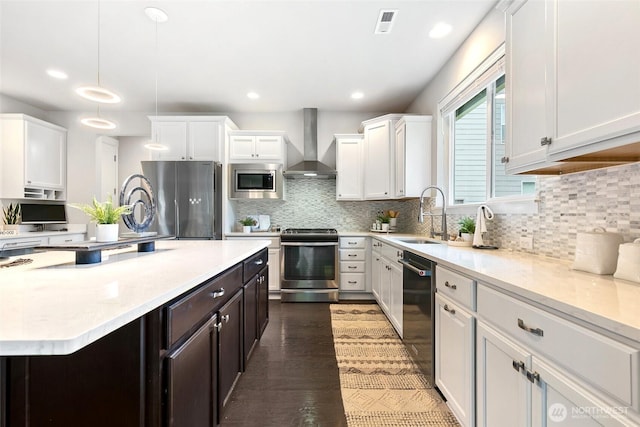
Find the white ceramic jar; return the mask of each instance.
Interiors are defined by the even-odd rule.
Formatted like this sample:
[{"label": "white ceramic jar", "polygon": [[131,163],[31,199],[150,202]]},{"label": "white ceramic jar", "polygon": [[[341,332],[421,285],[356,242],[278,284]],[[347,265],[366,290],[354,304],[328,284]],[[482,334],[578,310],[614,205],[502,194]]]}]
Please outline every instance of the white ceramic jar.
[{"label": "white ceramic jar", "polygon": [[617,267],[613,277],[637,282],[640,282],[640,237],[632,243],[624,243],[619,246],[617,265]]},{"label": "white ceramic jar", "polygon": [[623,242],[623,238],[620,234],[607,232],[602,228],[597,228],[590,232],[583,232],[577,233],[575,259],[572,268],[576,270],[586,271],[592,273],[604,275],[608,275],[613,274],[616,270],[618,255],[618,247]]}]

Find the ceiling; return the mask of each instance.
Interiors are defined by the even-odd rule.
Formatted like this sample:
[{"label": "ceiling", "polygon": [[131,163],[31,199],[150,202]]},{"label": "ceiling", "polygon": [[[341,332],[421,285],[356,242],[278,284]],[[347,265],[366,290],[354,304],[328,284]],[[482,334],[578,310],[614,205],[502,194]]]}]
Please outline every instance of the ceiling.
[{"label": "ceiling", "polygon": [[[179,0],[86,0],[59,1],[0,0],[0,93],[47,111],[95,111],[96,105],[77,96],[73,89],[83,85],[96,85],[98,77],[98,58],[101,84],[123,97],[121,104],[101,106],[101,111],[155,111],[155,74],[159,112],[284,112],[312,106],[323,110],[363,112],[403,112],[406,108],[494,5],[496,0],[348,1],[314,0],[267,1]],[[374,29],[381,9],[398,9],[390,34],[374,35]],[[169,21],[157,25],[157,49],[155,23],[145,16],[144,9],[148,6],[160,7],[169,15]],[[431,39],[427,34],[440,20],[452,24],[453,32],[441,39]],[[68,73],[68,80],[56,80],[44,73],[50,67]],[[349,98],[353,91],[361,91],[365,96],[359,100]],[[253,101],[245,95],[250,91],[256,91],[261,97]],[[100,35],[98,56],[98,28]]]}]

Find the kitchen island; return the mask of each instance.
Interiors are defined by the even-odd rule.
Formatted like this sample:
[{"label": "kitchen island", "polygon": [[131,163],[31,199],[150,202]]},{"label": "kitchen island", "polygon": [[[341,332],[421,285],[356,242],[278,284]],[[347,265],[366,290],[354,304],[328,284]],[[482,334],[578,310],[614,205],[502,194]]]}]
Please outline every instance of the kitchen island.
[{"label": "kitchen island", "polygon": [[[220,241],[172,240],[156,242],[156,252],[139,253],[134,246],[104,252],[102,263],[94,265],[75,265],[73,252],[46,252],[29,255],[32,263],[0,270],[0,426],[38,425],[48,419],[47,425],[178,425],[180,416],[193,416],[198,410],[180,408],[179,394],[189,394],[189,390],[177,390],[173,387],[203,378],[204,406],[214,406],[205,416],[214,424],[230,390],[224,390],[223,396],[212,388],[217,384],[218,371],[228,371],[217,363],[224,361],[231,347],[231,362],[240,373],[246,363],[242,343],[246,325],[243,321],[245,300],[251,300],[255,310],[260,285],[267,289],[267,241]],[[187,372],[182,369],[196,363],[205,363],[196,372]],[[234,331],[228,341],[223,341],[225,331]],[[237,373],[232,372],[229,380],[231,389]],[[185,355],[196,357],[182,363]],[[232,342],[227,348],[221,346],[225,342]]]}]

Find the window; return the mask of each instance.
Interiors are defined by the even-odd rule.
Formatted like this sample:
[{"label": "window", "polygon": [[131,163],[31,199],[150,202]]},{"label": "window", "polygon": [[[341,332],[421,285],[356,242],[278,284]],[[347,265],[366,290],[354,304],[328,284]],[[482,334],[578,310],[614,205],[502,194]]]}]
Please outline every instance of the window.
[{"label": "window", "polygon": [[444,147],[448,152],[444,159],[448,159],[447,171],[451,204],[483,203],[492,199],[535,194],[535,177],[514,175],[507,175],[502,159],[505,155],[505,120],[506,114],[505,101],[504,51],[495,53],[471,76],[460,85],[440,103],[440,112],[444,133]]}]

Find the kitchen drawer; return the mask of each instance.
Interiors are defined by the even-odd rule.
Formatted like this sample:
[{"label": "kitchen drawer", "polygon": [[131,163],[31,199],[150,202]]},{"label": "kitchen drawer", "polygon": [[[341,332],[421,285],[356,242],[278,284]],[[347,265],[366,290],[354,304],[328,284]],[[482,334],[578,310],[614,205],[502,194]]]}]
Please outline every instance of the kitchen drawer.
[{"label": "kitchen drawer", "polygon": [[247,259],[243,263],[243,283],[248,281],[268,264],[268,249],[264,249],[259,252],[253,256]]},{"label": "kitchen drawer", "polygon": [[195,290],[180,298],[166,308],[167,330],[167,348],[171,347],[188,332],[198,326],[208,314],[217,309],[233,295],[243,285],[242,274],[243,269],[241,264],[238,264],[215,278],[206,282]]},{"label": "kitchen drawer", "polygon": [[48,238],[48,245],[57,244],[70,243],[75,242],[79,242],[84,241],[84,234],[64,234],[66,235],[52,236]]},{"label": "kitchen drawer", "polygon": [[341,261],[340,264],[340,270],[341,272],[350,273],[361,273],[365,272],[365,263],[361,261]]},{"label": "kitchen drawer", "polygon": [[366,237],[340,237],[340,248],[349,249],[366,249]]},{"label": "kitchen drawer", "polygon": [[340,276],[340,287],[339,285],[341,291],[365,291],[365,273],[341,273]]},{"label": "kitchen drawer", "polygon": [[237,236],[230,236],[225,238],[228,240],[266,240],[270,241],[268,248],[271,249],[280,249],[280,237],[274,237],[258,236],[259,232],[250,234],[257,234],[251,237]]},{"label": "kitchen drawer", "polygon": [[0,250],[11,250],[20,249],[31,248],[42,245],[46,245],[48,240],[47,237],[27,237],[29,238],[8,239],[4,239],[0,240]]},{"label": "kitchen drawer", "polygon": [[624,404],[638,411],[640,400],[640,350],[632,348],[563,319],[517,300],[479,283],[477,294],[477,314],[529,347],[533,353],[545,356],[583,380],[595,386]]},{"label": "kitchen drawer", "polygon": [[365,261],[365,256],[366,254],[364,250],[360,249],[340,249],[339,252],[341,261]]},{"label": "kitchen drawer", "polygon": [[446,268],[437,265],[435,274],[436,286],[437,291],[447,296],[470,309],[474,311],[476,306],[475,302],[476,284],[474,280],[466,277]]}]

